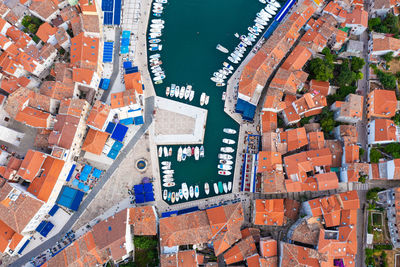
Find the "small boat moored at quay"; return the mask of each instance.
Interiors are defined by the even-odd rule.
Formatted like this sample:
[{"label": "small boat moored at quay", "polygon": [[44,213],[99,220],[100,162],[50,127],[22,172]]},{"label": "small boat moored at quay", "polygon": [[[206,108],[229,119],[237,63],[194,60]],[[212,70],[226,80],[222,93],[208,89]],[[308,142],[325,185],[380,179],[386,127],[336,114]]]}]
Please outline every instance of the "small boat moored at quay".
[{"label": "small boat moored at quay", "polygon": [[179,198],[182,199],[183,197],[182,189],[179,189]]},{"label": "small boat moored at quay", "polygon": [[204,104],[207,105],[208,105],[210,96],[206,95]]},{"label": "small boat moored at quay", "polygon": [[202,157],[202,159],[205,155],[205,153],[203,152],[205,152],[203,144],[200,148],[200,157]]},{"label": "small boat moored at quay", "polygon": [[209,185],[210,184],[206,183],[204,184],[204,188],[206,195],[208,195],[210,190]]},{"label": "small boat moored at quay", "polygon": [[182,193],[186,200],[188,200],[189,196],[189,191],[186,183],[183,183],[182,186]]},{"label": "small boat moored at quay", "polygon": [[184,95],[184,98],[187,99],[189,98],[191,90],[192,87],[189,85],[187,85]]},{"label": "small boat moored at quay", "polygon": [[169,165],[172,163],[169,161],[162,161],[161,164],[165,166],[165,165]]},{"label": "small boat moored at quay", "polygon": [[168,183],[164,183],[163,186],[166,187],[171,187],[175,186],[175,182],[166,182]]},{"label": "small boat moored at quay", "polygon": [[229,128],[224,128],[223,131],[224,133],[231,134],[236,134],[236,130]]},{"label": "small boat moored at quay", "polygon": [[184,97],[185,93],[185,88],[183,85],[180,90],[179,97],[181,99]]},{"label": "small boat moored at quay", "polygon": [[181,162],[182,158],[182,147],[179,147],[177,157],[177,161],[180,162]]},{"label": "small boat moored at quay", "polygon": [[205,102],[206,93],[205,95],[204,91],[201,95],[200,100],[200,105],[203,106]]},{"label": "small boat moored at quay", "polygon": [[175,192],[172,192],[171,197],[171,202],[174,203],[175,201]]},{"label": "small boat moored at quay", "polygon": [[215,194],[218,194],[219,193],[218,186],[215,182],[213,185]]},{"label": "small boat moored at quay", "polygon": [[150,39],[149,42],[151,44],[157,44],[162,41],[160,40],[162,39],[155,38],[157,39]]},{"label": "small boat moored at quay", "polygon": [[195,147],[195,152],[194,157],[195,155],[195,160],[199,160],[199,155],[200,155],[199,151],[200,151],[198,146]]},{"label": "small boat moored at quay", "polygon": [[218,87],[222,87],[226,85],[227,84],[223,83],[219,82],[220,83],[216,83],[217,88]]},{"label": "small boat moored at quay", "polygon": [[230,180],[228,183],[228,191],[231,191],[232,187],[232,183]]},{"label": "small boat moored at quay", "polygon": [[169,96],[170,92],[170,87],[166,87],[166,96]]},{"label": "small boat moored at quay", "polygon": [[194,193],[196,198],[200,197],[199,196],[199,187],[197,184],[195,187],[195,192]]},{"label": "small boat moored at quay", "polygon": [[219,160],[220,165],[221,164],[225,164],[232,165],[233,163],[233,161],[229,160],[221,160],[223,159]]},{"label": "small boat moored at quay", "polygon": [[163,151],[164,149],[164,157],[168,157],[168,149],[165,145]]},{"label": "small boat moored at quay", "polygon": [[189,98],[189,101],[192,101],[194,97],[195,91],[191,90]]},{"label": "small boat moored at quay", "polygon": [[174,174],[174,170],[164,170],[163,173],[166,174],[170,174],[170,175]]},{"label": "small boat moored at quay", "polygon": [[225,171],[222,170],[218,171],[219,176],[220,175],[222,175],[226,176],[231,175],[231,172],[229,171]]},{"label": "small boat moored at quay", "polygon": [[229,160],[233,159],[233,156],[228,154],[218,154],[218,158],[220,159]]},{"label": "small boat moored at quay", "polygon": [[171,192],[169,192],[168,195],[167,200],[170,201],[171,199]]},{"label": "small boat moored at quay", "polygon": [[216,49],[224,53],[228,53],[230,51],[221,45],[219,43],[216,47]]},{"label": "small boat moored at quay", "polygon": [[163,194],[163,199],[166,200],[168,195],[168,193],[166,189],[164,189]]},{"label": "small boat moored at quay", "polygon": [[226,153],[230,153],[234,152],[234,149],[230,147],[222,147],[221,146],[220,151]]},{"label": "small boat moored at quay", "polygon": [[184,147],[182,151],[182,161],[185,161],[187,156],[186,149],[186,147]]},{"label": "small boat moored at quay", "polygon": [[219,193],[223,193],[223,185],[221,181],[219,181],[218,184]]},{"label": "small boat moored at quay", "polygon": [[223,183],[223,189],[226,194],[228,191],[227,184],[225,183]]},{"label": "small boat moored at quay", "polygon": [[223,61],[223,66],[231,70],[232,72],[234,69],[234,67],[229,64],[230,63],[224,62]]},{"label": "small boat moored at quay", "polygon": [[168,153],[169,156],[172,156],[172,147],[170,147]]},{"label": "small boat moored at quay", "polygon": [[219,164],[217,165],[218,169],[225,170],[232,170],[232,166],[231,165]]},{"label": "small boat moored at quay", "polygon": [[190,186],[189,191],[190,198],[193,198],[194,196],[194,190],[193,186]]},{"label": "small boat moored at quay", "polygon": [[158,157],[162,157],[162,153],[163,151],[161,145],[158,150]]},{"label": "small boat moored at quay", "polygon": [[222,141],[223,143],[228,144],[235,144],[235,141],[231,139],[225,138],[223,138]]}]

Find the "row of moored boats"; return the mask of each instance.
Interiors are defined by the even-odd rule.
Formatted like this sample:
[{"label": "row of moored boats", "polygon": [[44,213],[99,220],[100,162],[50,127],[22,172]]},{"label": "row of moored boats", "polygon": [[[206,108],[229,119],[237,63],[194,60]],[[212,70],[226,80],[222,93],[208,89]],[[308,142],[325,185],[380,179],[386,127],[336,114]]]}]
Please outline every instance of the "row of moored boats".
[{"label": "row of moored boats", "polygon": [[[183,199],[184,197],[187,201],[191,198],[198,198],[200,194],[200,189],[198,185],[188,187],[186,183],[182,183],[181,188],[176,192],[172,192],[166,189],[164,189],[163,194],[163,199],[167,201],[171,201],[173,203],[177,202]],[[232,189],[232,183],[230,180],[228,183],[224,183],[220,181],[218,183],[214,183],[213,185],[215,194],[226,193],[230,192]],[[207,196],[210,192],[210,187],[208,183],[204,183],[204,191]]]},{"label": "row of moored boats", "polygon": [[[233,164],[233,160],[232,162],[233,156],[229,154],[235,151],[232,147],[228,146],[220,147],[220,151],[223,153],[218,154],[219,162],[217,166],[218,170],[218,174],[226,176],[231,175],[232,166]],[[222,138],[222,142],[227,145],[231,145],[235,144],[235,141],[231,139],[227,138]],[[236,130],[228,128],[224,128],[222,132],[229,134],[236,134]]]},{"label": "row of moored boats", "polygon": [[[150,25],[149,36],[148,34],[149,50],[152,52],[161,51],[163,47],[161,43],[160,37],[162,36],[162,32],[165,26],[165,21],[161,19],[152,19]],[[161,66],[162,62],[159,54],[155,54],[150,56],[150,67],[153,74],[153,80],[155,84],[161,84],[166,77],[165,73]],[[167,4],[167,0],[155,0],[153,3],[153,15],[160,18],[163,12],[164,8],[163,4]]]},{"label": "row of moored boats", "polygon": [[[251,47],[263,30],[268,23],[271,18],[277,13],[278,9],[281,5],[275,0],[260,0],[260,2],[267,4],[261,11],[257,13],[257,16],[254,20],[254,25],[248,27],[248,31],[247,35],[240,35],[237,33],[234,35],[242,41],[236,46],[234,51],[229,54],[228,59],[231,63],[238,64],[242,59],[246,51],[247,47]],[[225,86],[225,79],[231,74],[234,68],[228,64],[230,63],[224,62],[223,67],[216,72],[213,73],[213,77],[211,77],[211,80],[216,83],[217,86]],[[222,46],[223,45],[218,44],[216,48],[220,51],[224,53],[229,53],[229,50]]]},{"label": "row of moored boats", "polygon": [[203,145],[199,147],[197,146],[193,147],[189,146],[187,147],[183,147],[182,149],[181,145],[178,150],[177,159],[178,162],[184,161],[188,158],[192,157],[193,156],[195,160],[199,160],[199,159],[204,157],[205,153],[204,147]]}]

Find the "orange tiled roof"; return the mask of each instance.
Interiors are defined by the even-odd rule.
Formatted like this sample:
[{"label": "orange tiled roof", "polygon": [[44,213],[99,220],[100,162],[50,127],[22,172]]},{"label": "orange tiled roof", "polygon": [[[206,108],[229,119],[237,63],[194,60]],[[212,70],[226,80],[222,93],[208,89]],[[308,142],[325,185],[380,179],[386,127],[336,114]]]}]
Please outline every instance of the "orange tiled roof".
[{"label": "orange tiled roof", "polygon": [[397,104],[397,100],[395,92],[390,90],[380,90],[376,89],[368,94],[367,107],[368,111],[367,116],[369,118],[371,117],[390,118],[394,116],[396,111]]},{"label": "orange tiled roof", "polygon": [[99,48],[99,39],[95,37],[88,37],[82,32],[76,36],[71,39],[71,49],[70,47],[71,55],[70,60],[73,65],[79,68],[85,68],[93,70],[96,70],[97,68]]},{"label": "orange tiled roof", "polygon": [[268,132],[276,130],[277,126],[277,115],[275,112],[269,111],[262,111],[261,113],[261,117],[262,131],[264,132]]},{"label": "orange tiled roof", "polygon": [[43,153],[38,151],[32,150],[28,150],[22,163],[18,171],[17,175],[21,176],[24,180],[32,181],[36,175],[37,175],[43,164],[46,158],[46,154]]},{"label": "orange tiled roof", "polygon": [[19,111],[14,119],[20,122],[24,123],[32,127],[39,128],[47,128],[49,124],[48,122],[50,117],[50,114],[30,107],[25,107],[24,109]]},{"label": "orange tiled roof", "polygon": [[110,106],[101,102],[97,100],[92,107],[87,119],[87,125],[95,128],[101,130],[103,127],[107,119],[110,112]]},{"label": "orange tiled roof", "polygon": [[284,210],[284,199],[256,199],[255,202],[255,213],[254,224],[259,225],[270,225],[281,226],[285,223]]},{"label": "orange tiled roof", "polygon": [[318,184],[318,189],[319,191],[326,190],[330,190],[337,189],[338,187],[338,178],[335,172],[327,172],[329,173],[324,173],[316,174],[315,177]]},{"label": "orange tiled roof", "polygon": [[297,149],[302,147],[308,144],[308,141],[305,129],[306,128],[302,127],[300,128],[292,129],[281,133],[280,135],[280,139],[282,143],[287,143],[288,145],[288,151],[296,150]]},{"label": "orange tiled roof", "polygon": [[56,28],[51,26],[49,23],[45,22],[44,23],[40,25],[36,34],[43,42],[47,42],[50,37],[50,36],[55,35],[55,34],[57,30]]},{"label": "orange tiled roof", "polygon": [[79,0],[79,5],[83,13],[90,12],[97,12],[95,1],[96,0]]},{"label": "orange tiled roof", "polygon": [[312,54],[309,49],[303,46],[299,45],[300,46],[296,46],[292,52],[285,61],[282,65],[281,67],[287,70],[300,70],[310,58]]},{"label": "orange tiled roof", "polygon": [[271,238],[262,238],[260,241],[260,252],[262,257],[270,257],[277,256],[277,241]]},{"label": "orange tiled roof", "polygon": [[384,119],[376,119],[373,121],[375,124],[375,130],[374,141],[396,141],[396,127],[393,121],[392,120]]},{"label": "orange tiled roof", "polygon": [[44,162],[41,168],[42,172],[41,171],[40,176],[36,176],[32,182],[29,186],[27,190],[29,192],[36,196],[39,199],[45,202],[47,202],[51,194],[56,183],[63,168],[65,162],[62,160],[56,159],[52,157],[47,157]]},{"label": "orange tiled roof", "polygon": [[143,85],[141,80],[141,76],[140,72],[136,72],[136,73],[125,74],[124,76],[125,86],[126,90],[133,90],[138,94],[143,94]]},{"label": "orange tiled roof", "polygon": [[277,165],[281,165],[282,163],[282,156],[279,152],[265,151],[260,151],[258,155],[258,167],[257,172],[271,171],[275,169]]},{"label": "orange tiled roof", "polygon": [[2,221],[0,219],[0,252],[4,253],[10,242],[12,238],[15,233],[15,231]]},{"label": "orange tiled roof", "polygon": [[131,90],[127,90],[122,92],[116,93],[111,94],[111,108],[113,109],[123,107],[134,104],[136,104],[136,97],[135,92]]},{"label": "orange tiled roof", "polygon": [[[309,85],[310,85],[309,93],[310,92],[315,94],[319,93],[325,96],[327,96],[329,92],[329,88],[330,86],[329,82],[313,80],[311,80]],[[334,2],[329,2],[332,3]]]},{"label": "orange tiled roof", "polygon": [[318,131],[316,132],[311,132],[307,134],[309,143],[309,149],[312,150],[317,149],[321,149],[325,147],[325,143],[324,134],[323,132]]},{"label": "orange tiled roof", "polygon": [[355,162],[359,160],[359,146],[355,144],[346,144],[345,147],[345,162],[347,163],[351,163]]},{"label": "orange tiled roof", "polygon": [[73,84],[65,83],[54,81],[44,81],[40,87],[40,93],[55,99],[60,100],[71,98],[74,96],[74,88]]},{"label": "orange tiled roof", "polygon": [[134,235],[157,235],[157,220],[155,212],[153,206],[141,206],[143,207],[130,208],[129,211],[129,224],[133,225],[133,229]]},{"label": "orange tiled roof", "polygon": [[58,10],[57,7],[57,5],[51,0],[33,0],[32,4],[29,7],[30,10],[34,11],[38,14],[45,19],[48,19],[52,14]]},{"label": "orange tiled roof", "polygon": [[56,117],[56,122],[52,131],[48,139],[50,145],[55,145],[66,149],[70,149],[73,143],[77,129],[80,120],[81,119],[70,115],[64,115],[58,114]]},{"label": "orange tiled roof", "polygon": [[82,150],[98,155],[101,155],[102,152],[107,140],[109,136],[109,134],[105,132],[98,131],[91,128],[89,128],[89,129],[84,142],[82,146]]},{"label": "orange tiled roof", "polygon": [[82,114],[85,108],[85,106],[87,103],[85,99],[63,99],[65,100],[61,100],[59,109],[58,114],[75,116],[76,117],[80,117]]},{"label": "orange tiled roof", "polygon": [[319,261],[321,260],[320,254],[315,250],[310,248],[304,247],[298,245],[286,243],[281,243],[281,257],[280,255],[281,261],[281,266],[299,266],[316,267],[320,267]]},{"label": "orange tiled roof", "polygon": [[351,13],[347,13],[346,22],[346,24],[357,24],[362,26],[366,28],[368,27],[368,12],[357,6],[356,6]]},{"label": "orange tiled roof", "polygon": [[242,261],[249,256],[250,256],[257,252],[253,237],[251,236],[247,236],[249,237],[244,238],[225,253],[224,256],[225,263],[228,265]]}]

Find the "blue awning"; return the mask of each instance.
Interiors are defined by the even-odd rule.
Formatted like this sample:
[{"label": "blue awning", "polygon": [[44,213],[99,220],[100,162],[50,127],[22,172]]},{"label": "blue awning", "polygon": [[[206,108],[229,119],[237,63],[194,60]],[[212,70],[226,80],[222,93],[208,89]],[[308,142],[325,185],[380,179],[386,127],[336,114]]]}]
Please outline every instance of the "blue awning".
[{"label": "blue awning", "polygon": [[115,123],[109,122],[105,130],[105,132],[109,133],[110,134],[113,132],[116,125]]},{"label": "blue awning", "polygon": [[76,164],[73,164],[70,170],[66,180],[67,182],[70,181],[70,180],[75,169],[76,168]]},{"label": "blue awning", "polygon": [[111,136],[111,138],[116,140],[122,142],[128,130],[128,127],[125,126],[119,123],[118,123],[115,128]]},{"label": "blue awning", "polygon": [[153,192],[153,184],[151,183],[147,183],[143,184],[144,193],[145,192]]},{"label": "blue awning", "polygon": [[101,176],[102,172],[102,171],[96,168],[94,168],[92,175],[93,177],[98,178]]},{"label": "blue awning", "polygon": [[139,125],[144,124],[144,121],[143,116],[139,116],[134,118],[134,123],[135,125]]},{"label": "blue awning", "polygon": [[18,254],[21,254],[28,244],[29,244],[30,240],[29,238],[20,249],[19,248]]},{"label": "blue awning", "polygon": [[130,125],[134,124],[134,118],[126,118],[121,120],[118,122],[124,125]]},{"label": "blue awning", "polygon": [[54,205],[51,210],[50,210],[48,214],[51,216],[55,216],[53,215],[58,211],[59,207],[57,204],[54,204]]}]

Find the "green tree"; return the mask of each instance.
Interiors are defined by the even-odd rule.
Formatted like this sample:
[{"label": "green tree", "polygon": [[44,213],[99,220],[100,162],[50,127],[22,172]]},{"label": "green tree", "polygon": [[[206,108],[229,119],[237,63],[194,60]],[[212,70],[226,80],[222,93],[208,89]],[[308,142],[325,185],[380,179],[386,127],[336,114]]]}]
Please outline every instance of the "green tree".
[{"label": "green tree", "polygon": [[340,64],[338,76],[336,77],[336,81],[337,83],[340,87],[350,85],[355,81],[357,77],[355,72],[351,71],[350,67],[349,66],[349,61],[345,59],[341,65]]},{"label": "green tree", "polygon": [[389,143],[391,144],[387,144],[384,148],[385,153],[389,154],[393,157],[396,158],[400,158],[400,143]]},{"label": "green tree", "polygon": [[377,201],[378,199],[378,192],[383,191],[381,190],[385,190],[378,187],[374,187],[376,188],[373,188],[369,190],[368,191],[366,195],[367,200]]},{"label": "green tree", "polygon": [[146,250],[151,249],[157,247],[157,241],[151,238],[144,236],[135,236],[134,239],[134,244],[137,248]]},{"label": "green tree", "polygon": [[398,111],[392,119],[397,126],[400,126],[400,111],[399,113]]},{"label": "green tree", "polygon": [[28,15],[27,16],[23,16],[25,17],[23,18],[21,24],[26,28],[30,25],[32,21],[32,17]]},{"label": "green tree", "polygon": [[354,72],[358,72],[362,69],[365,64],[365,62],[363,58],[356,57],[352,57],[351,60],[351,70]]},{"label": "green tree", "polygon": [[377,27],[377,26],[381,25],[382,22],[380,18],[378,17],[370,19],[369,19],[368,23],[368,27],[370,31],[371,31]]},{"label": "green tree", "polygon": [[327,81],[333,78],[333,66],[332,66],[327,62],[320,58],[315,58],[310,61],[309,65],[310,75],[312,79],[314,79],[322,81]]},{"label": "green tree", "polygon": [[386,54],[381,57],[388,63],[393,59],[393,52],[390,52],[386,53]]},{"label": "green tree", "polygon": [[382,158],[382,155],[380,151],[374,148],[371,148],[370,153],[370,161],[373,163],[378,163],[380,158]]},{"label": "green tree", "polygon": [[38,25],[34,24],[30,24],[28,27],[29,31],[34,34],[36,33],[38,29]]},{"label": "green tree", "polygon": [[396,78],[393,74],[387,73],[383,71],[379,70],[377,70],[376,73],[379,80],[385,89],[395,89],[396,87]]},{"label": "green tree", "polygon": [[365,152],[366,151],[362,148],[360,148],[359,151],[359,157],[363,157],[363,156]]},{"label": "green tree", "polygon": [[334,119],[334,114],[333,112],[328,109],[330,108],[325,107],[322,112],[320,116],[320,123],[322,130],[325,134],[329,134],[333,130],[336,125],[336,123]]},{"label": "green tree", "polygon": [[387,15],[383,21],[383,26],[387,28],[388,32],[389,33],[394,34],[398,34],[399,32],[399,18],[391,13],[392,12],[388,12]]}]

